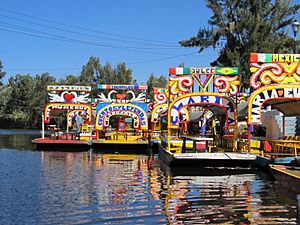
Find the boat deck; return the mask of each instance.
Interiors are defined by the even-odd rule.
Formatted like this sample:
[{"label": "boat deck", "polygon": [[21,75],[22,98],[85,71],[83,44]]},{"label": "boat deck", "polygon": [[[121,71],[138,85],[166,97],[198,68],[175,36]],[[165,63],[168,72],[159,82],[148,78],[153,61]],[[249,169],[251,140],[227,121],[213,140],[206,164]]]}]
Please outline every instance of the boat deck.
[{"label": "boat deck", "polygon": [[32,143],[36,145],[36,150],[48,150],[71,151],[83,151],[91,149],[101,152],[110,153],[120,152],[125,153],[148,153],[148,140],[107,140],[103,139],[97,140],[86,140],[64,139],[38,138],[33,140],[32,139]]},{"label": "boat deck", "polygon": [[271,163],[270,168],[271,172],[275,178],[277,180],[278,180],[281,185],[298,194],[300,193],[300,167],[296,167],[279,165],[272,165]]},{"label": "boat deck", "polygon": [[192,166],[200,168],[203,167],[238,167],[247,168],[253,166],[255,162],[257,156],[253,154],[246,153],[232,152],[222,152],[208,153],[204,152],[188,153],[173,153],[166,150],[163,146],[159,145],[159,156],[165,163],[171,167],[188,167]]},{"label": "boat deck", "polygon": [[82,140],[73,140],[59,139],[41,138],[37,138],[33,140],[32,139],[32,143],[36,145],[36,149],[39,150],[53,150],[74,151],[82,151],[89,150],[91,145],[90,141]]}]

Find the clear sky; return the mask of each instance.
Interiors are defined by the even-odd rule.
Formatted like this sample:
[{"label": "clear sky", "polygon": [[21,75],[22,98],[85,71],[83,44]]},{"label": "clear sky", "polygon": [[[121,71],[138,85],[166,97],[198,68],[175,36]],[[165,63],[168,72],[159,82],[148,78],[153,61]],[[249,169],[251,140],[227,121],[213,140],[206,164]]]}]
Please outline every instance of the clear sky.
[{"label": "clear sky", "polygon": [[79,75],[82,67],[91,56],[99,57],[102,65],[109,61],[114,67],[117,63],[125,62],[128,68],[133,69],[133,78],[137,79],[139,83],[145,83],[152,72],[157,76],[168,74],[168,68],[177,66],[183,62],[187,67],[194,66],[206,66],[217,57],[217,51],[210,48],[199,54],[197,48],[183,48],[179,46],[178,41],[183,40],[195,35],[200,27],[207,26],[207,22],[212,12],[207,8],[204,0],[153,0],[149,1],[133,0],[55,0],[48,1],[34,0],[21,1],[17,0],[2,0],[0,7],[0,59],[7,74],[4,80],[6,82],[9,77],[18,74],[29,74],[34,75],[48,72],[57,78],[65,77],[70,74]]}]

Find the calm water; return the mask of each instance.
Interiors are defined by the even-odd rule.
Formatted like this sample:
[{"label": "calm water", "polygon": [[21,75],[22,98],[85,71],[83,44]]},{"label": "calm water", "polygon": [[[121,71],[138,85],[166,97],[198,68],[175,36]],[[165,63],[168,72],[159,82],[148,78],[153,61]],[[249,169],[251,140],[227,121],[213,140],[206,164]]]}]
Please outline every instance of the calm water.
[{"label": "calm water", "polygon": [[91,159],[87,153],[42,152],[33,150],[30,140],[39,134],[34,132],[0,130],[0,224],[121,224],[296,224],[296,200],[293,194],[287,195],[267,173],[254,173],[234,175],[188,176],[176,176],[167,169],[162,170],[156,157],[132,155],[109,155],[93,154]]}]

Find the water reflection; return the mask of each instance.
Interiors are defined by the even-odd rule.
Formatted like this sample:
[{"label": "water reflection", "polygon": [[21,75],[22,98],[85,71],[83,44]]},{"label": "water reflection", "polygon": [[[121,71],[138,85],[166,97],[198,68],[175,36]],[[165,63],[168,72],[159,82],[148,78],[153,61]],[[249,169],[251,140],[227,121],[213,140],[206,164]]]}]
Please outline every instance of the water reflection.
[{"label": "water reflection", "polygon": [[286,205],[287,199],[281,195],[281,201],[277,198],[278,192],[276,191],[278,187],[273,180],[260,173],[253,174],[242,174],[228,175],[206,176],[179,176],[173,177],[169,176],[166,183],[165,202],[165,208],[167,217],[170,224],[296,224],[296,212],[295,201],[289,201],[290,205]]},{"label": "water reflection", "polygon": [[0,149],[3,148],[8,148],[24,150],[33,150],[34,146],[31,142],[31,140],[35,138],[40,136],[40,135],[39,131],[33,130],[14,130],[0,129]]},{"label": "water reflection", "polygon": [[[143,223],[150,224],[157,224],[166,219],[162,213],[163,206],[157,195],[156,200],[150,193],[148,164],[149,160],[148,156],[128,155],[108,155],[94,154],[91,159],[84,153],[44,152],[42,160],[44,167],[44,179],[43,186],[44,198],[43,200],[45,209],[51,216],[44,223],[48,224],[55,219],[60,224],[68,220],[71,224],[79,222],[89,222],[114,223],[129,224]],[[47,207],[52,204],[51,208]]]},{"label": "water reflection", "polygon": [[294,198],[289,199],[281,192],[276,182],[266,173],[219,174],[199,175],[189,176],[182,172],[172,173],[162,171],[156,156],[132,155],[92,154],[82,152],[54,152],[20,151],[13,148],[5,148],[1,146],[0,154],[0,224],[160,224],[296,224],[296,203]]}]

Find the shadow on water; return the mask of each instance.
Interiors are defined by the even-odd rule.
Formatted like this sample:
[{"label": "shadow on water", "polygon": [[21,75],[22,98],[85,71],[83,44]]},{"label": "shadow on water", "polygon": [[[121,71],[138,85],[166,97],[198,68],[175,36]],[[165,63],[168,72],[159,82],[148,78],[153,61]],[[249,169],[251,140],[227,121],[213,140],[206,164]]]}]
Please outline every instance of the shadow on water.
[{"label": "shadow on water", "polygon": [[40,137],[40,132],[36,130],[25,130],[9,129],[11,130],[4,129],[0,129],[0,148],[18,149],[21,150],[34,150],[34,146],[31,142],[31,140],[35,138]]}]

